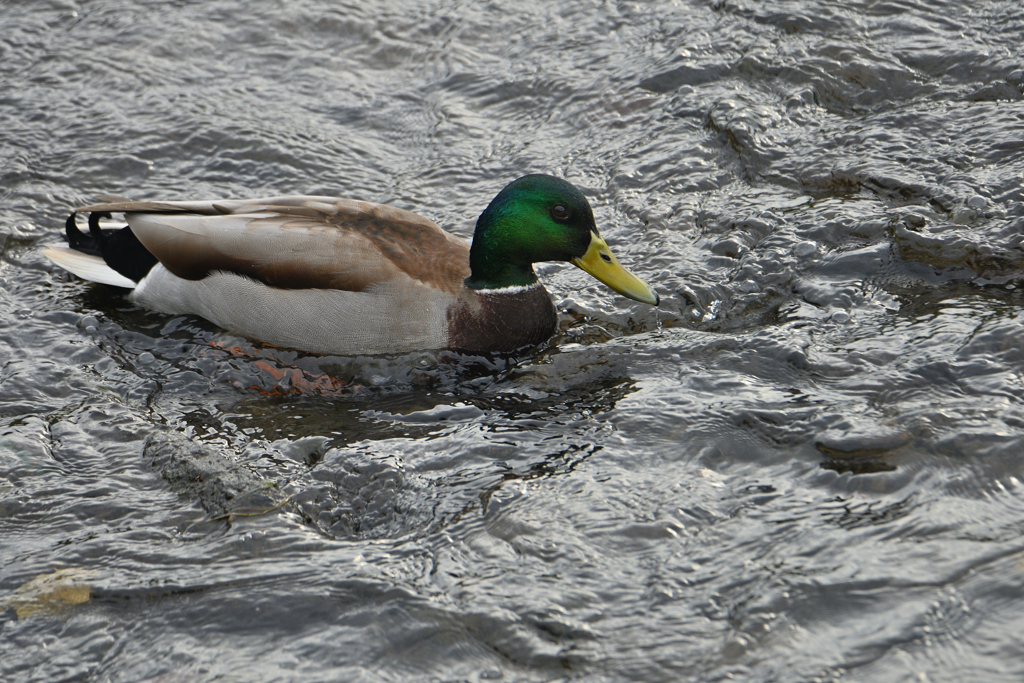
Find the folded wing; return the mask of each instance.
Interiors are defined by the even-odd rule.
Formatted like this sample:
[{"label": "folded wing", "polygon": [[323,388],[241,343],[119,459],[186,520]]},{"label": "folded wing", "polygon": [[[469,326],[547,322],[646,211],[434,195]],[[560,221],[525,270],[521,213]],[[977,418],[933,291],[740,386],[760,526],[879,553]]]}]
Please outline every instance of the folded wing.
[{"label": "folded wing", "polygon": [[392,281],[403,273],[414,280],[446,292],[458,292],[469,273],[467,244],[417,214],[380,204],[320,196],[284,196],[241,201],[138,202],[107,196],[104,203],[82,207],[77,211],[123,213],[137,239],[173,274],[186,280],[200,280],[215,272],[237,273],[275,287],[290,289],[335,289],[357,292]]}]

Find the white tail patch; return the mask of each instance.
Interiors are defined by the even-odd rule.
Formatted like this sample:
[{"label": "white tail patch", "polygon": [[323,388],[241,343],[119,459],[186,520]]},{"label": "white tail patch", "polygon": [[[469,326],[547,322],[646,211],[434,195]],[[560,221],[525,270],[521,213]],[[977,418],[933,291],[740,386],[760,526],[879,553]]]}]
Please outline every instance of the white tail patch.
[{"label": "white tail patch", "polygon": [[135,289],[137,283],[111,269],[101,257],[83,253],[58,244],[51,244],[45,246],[42,250],[43,255],[62,268],[84,279],[91,281],[129,289]]}]

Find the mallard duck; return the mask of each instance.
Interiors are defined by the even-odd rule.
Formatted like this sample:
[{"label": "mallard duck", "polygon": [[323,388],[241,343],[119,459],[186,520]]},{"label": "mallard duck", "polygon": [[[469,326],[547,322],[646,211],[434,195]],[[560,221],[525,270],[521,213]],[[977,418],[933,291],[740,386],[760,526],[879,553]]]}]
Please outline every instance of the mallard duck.
[{"label": "mallard duck", "polygon": [[[648,285],[620,266],[599,233],[587,198],[569,182],[547,175],[528,175],[511,182],[493,199],[478,219],[471,246],[415,213],[380,204],[322,196],[286,196],[247,200],[148,202],[105,196],[102,203],[77,208],[65,223],[68,246],[50,245],[43,251],[54,263],[84,279],[130,289],[129,298],[140,305],[169,314],[196,314],[224,328],[271,344],[318,353],[353,355],[447,348],[466,352],[508,352],[549,339],[556,329],[556,309],[531,264],[549,261],[569,261],[626,297],[656,306],[660,299]],[[118,230],[102,230],[98,219],[123,212],[128,227]],[[76,213],[89,212],[89,234],[79,231]]]}]

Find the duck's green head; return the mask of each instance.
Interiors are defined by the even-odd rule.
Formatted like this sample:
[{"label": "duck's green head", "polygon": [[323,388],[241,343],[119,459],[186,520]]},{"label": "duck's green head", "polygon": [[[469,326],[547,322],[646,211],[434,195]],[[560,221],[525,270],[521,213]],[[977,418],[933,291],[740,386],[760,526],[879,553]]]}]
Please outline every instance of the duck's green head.
[{"label": "duck's green head", "polygon": [[468,287],[474,289],[495,289],[530,285],[538,281],[531,264],[548,261],[567,261],[584,270],[622,295],[656,306],[660,299],[647,285],[619,265],[597,229],[589,202],[579,190],[567,181],[552,176],[536,174],[524,176],[507,185],[491,202],[478,219],[470,252],[471,276],[465,281]]}]

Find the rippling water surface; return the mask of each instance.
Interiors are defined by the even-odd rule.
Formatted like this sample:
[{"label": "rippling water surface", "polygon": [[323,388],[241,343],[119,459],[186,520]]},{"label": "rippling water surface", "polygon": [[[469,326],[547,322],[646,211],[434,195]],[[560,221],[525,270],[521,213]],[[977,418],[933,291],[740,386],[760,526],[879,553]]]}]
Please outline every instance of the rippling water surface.
[{"label": "rippling water surface", "polygon": [[[435,2],[130,2],[7,1],[0,10],[0,673],[2,681],[497,680],[534,681],[1021,681],[1024,676],[1024,16],[1018,0],[995,1]],[[110,289],[65,275],[39,256],[39,246],[57,240],[69,209],[103,193],[158,199],[311,193],[355,197],[415,210],[467,237],[477,214],[506,182],[529,171],[561,174],[586,191],[612,248],[663,296],[658,310],[620,298],[571,267],[540,268],[560,311],[561,331],[548,345],[506,360],[432,352],[396,357],[320,357],[264,347],[196,319],[136,309]]]}]

